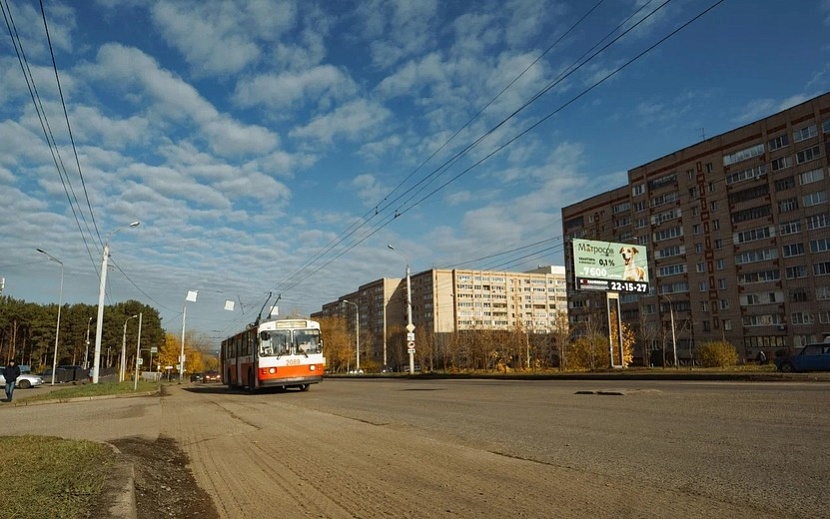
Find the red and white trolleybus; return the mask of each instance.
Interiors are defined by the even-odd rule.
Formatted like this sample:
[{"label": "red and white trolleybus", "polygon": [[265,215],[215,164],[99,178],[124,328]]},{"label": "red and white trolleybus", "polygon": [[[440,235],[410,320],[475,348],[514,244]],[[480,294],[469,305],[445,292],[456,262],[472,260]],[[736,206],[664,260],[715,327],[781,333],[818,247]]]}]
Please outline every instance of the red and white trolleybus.
[{"label": "red and white trolleybus", "polygon": [[325,360],[319,322],[305,319],[281,319],[264,321],[222,341],[220,354],[222,382],[232,388],[244,387],[251,391],[266,387],[285,388],[297,388],[306,392],[311,384],[322,382],[325,365]]}]

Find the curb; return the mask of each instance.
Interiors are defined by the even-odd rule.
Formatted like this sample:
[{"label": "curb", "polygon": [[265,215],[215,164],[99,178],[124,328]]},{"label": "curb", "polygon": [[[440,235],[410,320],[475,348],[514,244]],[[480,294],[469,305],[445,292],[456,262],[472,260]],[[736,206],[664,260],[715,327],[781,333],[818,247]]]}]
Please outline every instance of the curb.
[{"label": "curb", "polygon": [[137,512],[135,492],[135,472],[133,463],[117,462],[115,466],[110,473],[110,478],[106,480],[104,487],[101,492],[108,496],[112,496],[108,501],[110,504],[107,510],[109,519],[137,519]]}]

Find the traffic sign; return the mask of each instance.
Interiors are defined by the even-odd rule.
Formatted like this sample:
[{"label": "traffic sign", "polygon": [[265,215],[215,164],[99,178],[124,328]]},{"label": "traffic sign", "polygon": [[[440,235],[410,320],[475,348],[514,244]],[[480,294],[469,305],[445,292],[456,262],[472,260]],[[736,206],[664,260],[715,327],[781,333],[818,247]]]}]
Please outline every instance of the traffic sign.
[{"label": "traffic sign", "polygon": [[415,334],[412,332],[408,333],[407,334],[407,341],[411,341],[409,342],[415,341]]},{"label": "traffic sign", "polygon": [[407,350],[409,354],[414,354],[415,352],[415,348],[410,348]]},{"label": "traffic sign", "polygon": [[410,340],[407,345],[408,347],[408,349],[414,349],[415,345],[415,344],[414,340]]},{"label": "traffic sign", "polygon": [[406,330],[411,333],[414,332],[415,328],[415,326],[411,323],[410,323],[406,325]]}]

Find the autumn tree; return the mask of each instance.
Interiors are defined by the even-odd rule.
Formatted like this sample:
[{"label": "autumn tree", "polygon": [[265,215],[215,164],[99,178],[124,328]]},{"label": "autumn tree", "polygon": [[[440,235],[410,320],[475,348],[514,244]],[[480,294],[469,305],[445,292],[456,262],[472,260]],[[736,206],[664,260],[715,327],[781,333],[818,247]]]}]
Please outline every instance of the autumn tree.
[{"label": "autumn tree", "polygon": [[353,363],[354,351],[354,334],[349,331],[345,318],[341,316],[332,316],[318,318],[324,343],[324,355],[326,359],[327,369],[336,372],[342,372],[347,371],[349,366]]}]

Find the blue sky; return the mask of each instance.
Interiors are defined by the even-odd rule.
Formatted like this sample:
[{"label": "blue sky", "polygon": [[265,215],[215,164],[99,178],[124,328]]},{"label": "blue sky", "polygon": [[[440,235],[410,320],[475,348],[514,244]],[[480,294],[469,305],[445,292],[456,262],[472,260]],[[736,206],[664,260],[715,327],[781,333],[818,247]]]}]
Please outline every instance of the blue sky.
[{"label": "blue sky", "polygon": [[[142,225],[112,234],[107,304],[134,298],[159,309],[169,331],[179,330],[186,292],[199,290],[198,301],[188,304],[188,327],[217,338],[233,333],[254,319],[269,293],[281,294],[280,310],[307,313],[375,278],[404,276],[405,258],[385,246],[392,244],[407,256],[415,273],[433,267],[526,270],[541,264],[562,264],[560,207],[626,183],[626,170],[830,91],[830,0],[807,0],[786,4],[771,0],[687,0],[317,1],[108,0],[43,3],[67,117],[61,103],[39,1],[5,0],[56,145],[50,150],[5,23],[0,51],[0,273],[6,279],[5,295],[40,303],[57,302],[60,268],[35,250],[40,247],[65,263],[64,302],[97,304],[102,244],[109,233],[140,219]],[[226,299],[237,302],[233,312],[223,310]]]}]

